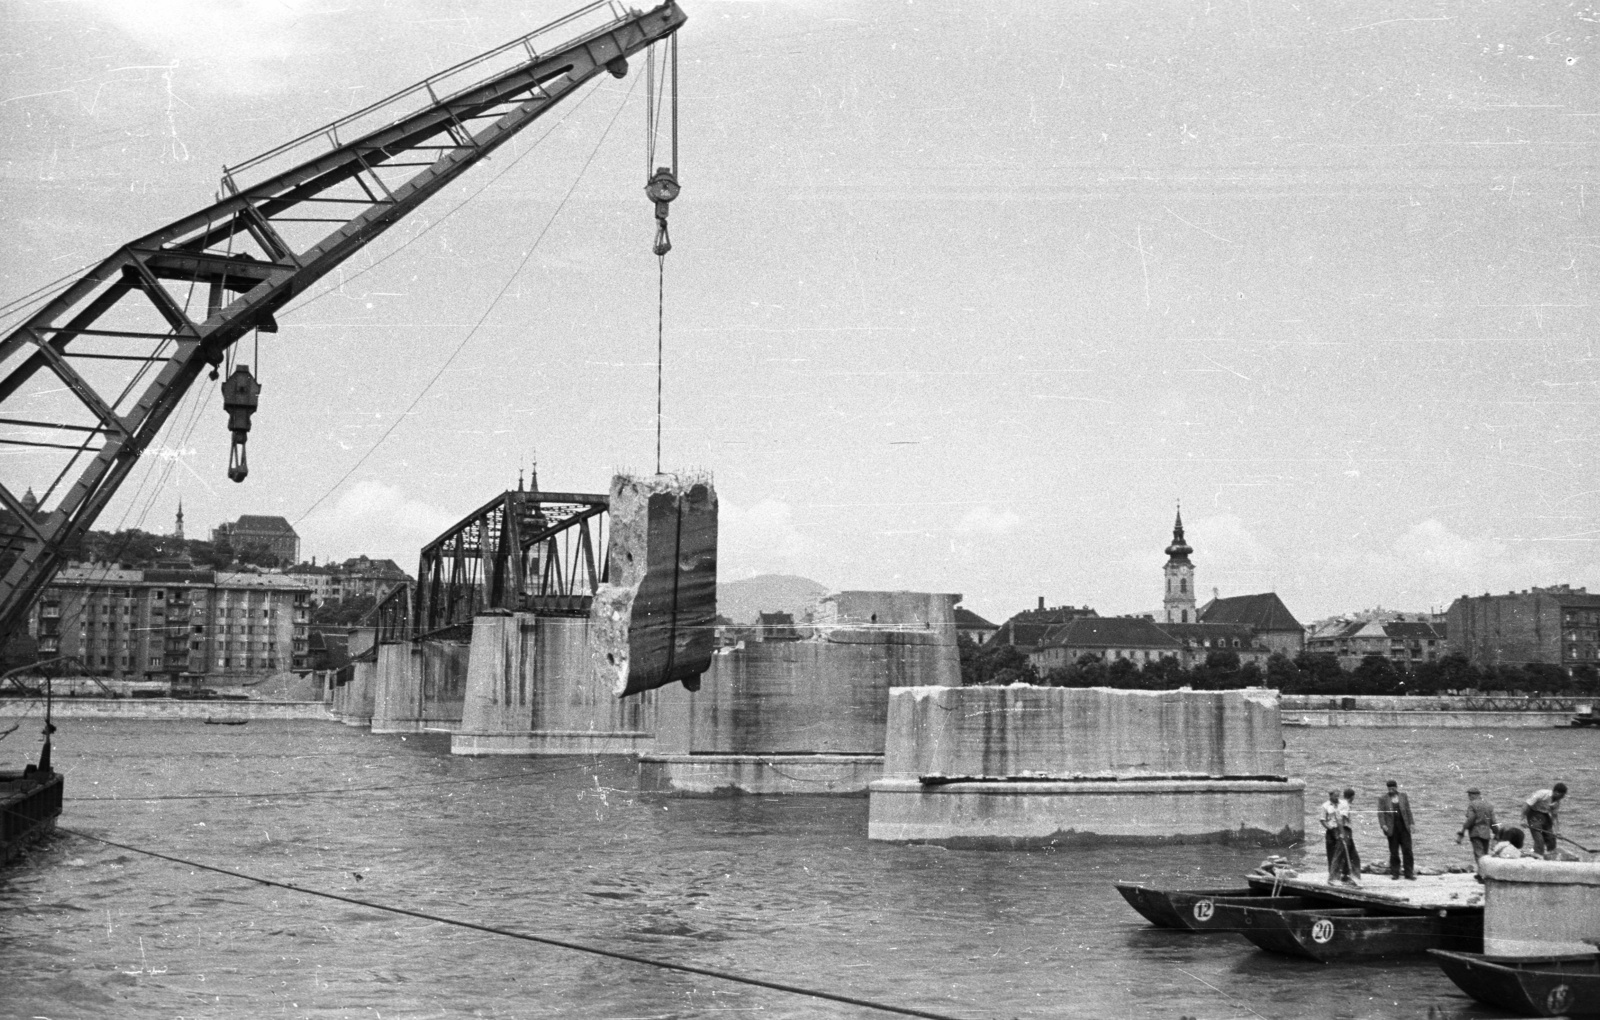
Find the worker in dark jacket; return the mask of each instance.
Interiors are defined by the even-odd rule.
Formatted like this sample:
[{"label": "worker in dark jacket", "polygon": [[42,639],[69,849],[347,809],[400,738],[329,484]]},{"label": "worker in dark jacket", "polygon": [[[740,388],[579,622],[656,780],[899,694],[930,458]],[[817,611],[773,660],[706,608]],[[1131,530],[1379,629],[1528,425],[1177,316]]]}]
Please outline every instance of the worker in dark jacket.
[{"label": "worker in dark jacket", "polygon": [[1468,801],[1465,821],[1458,832],[1457,843],[1461,843],[1463,838],[1470,837],[1472,845],[1475,861],[1489,853],[1492,841],[1499,831],[1492,805],[1483,800],[1480,789],[1470,787],[1467,791]]},{"label": "worker in dark jacket", "polygon": [[1401,878],[1403,857],[1403,877],[1408,880],[1415,880],[1412,838],[1414,823],[1407,795],[1399,790],[1396,780],[1388,780],[1386,794],[1380,795],[1379,814],[1380,827],[1388,839],[1390,856],[1389,871],[1391,879]]}]

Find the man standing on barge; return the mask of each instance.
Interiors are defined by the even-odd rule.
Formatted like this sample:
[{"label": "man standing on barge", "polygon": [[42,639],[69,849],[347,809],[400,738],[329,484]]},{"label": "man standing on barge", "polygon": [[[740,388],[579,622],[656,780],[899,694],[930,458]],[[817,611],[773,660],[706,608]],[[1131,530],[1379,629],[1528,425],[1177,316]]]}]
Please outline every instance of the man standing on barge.
[{"label": "man standing on barge", "polygon": [[1523,816],[1532,835],[1534,852],[1543,855],[1554,856],[1556,849],[1556,830],[1560,805],[1567,792],[1566,784],[1557,781],[1551,789],[1537,791],[1526,801]]},{"label": "man standing on barge", "polygon": [[1481,791],[1477,788],[1467,789],[1468,802],[1466,818],[1457,836],[1457,844],[1461,843],[1464,837],[1470,837],[1475,861],[1489,853],[1491,843],[1498,830],[1493,807],[1481,798]]},{"label": "man standing on barge", "polygon": [[1392,880],[1402,878],[1402,857],[1404,880],[1415,880],[1412,838],[1414,824],[1408,798],[1404,792],[1399,791],[1397,781],[1390,779],[1387,783],[1387,793],[1380,795],[1379,812],[1379,825],[1389,841],[1389,874]]}]

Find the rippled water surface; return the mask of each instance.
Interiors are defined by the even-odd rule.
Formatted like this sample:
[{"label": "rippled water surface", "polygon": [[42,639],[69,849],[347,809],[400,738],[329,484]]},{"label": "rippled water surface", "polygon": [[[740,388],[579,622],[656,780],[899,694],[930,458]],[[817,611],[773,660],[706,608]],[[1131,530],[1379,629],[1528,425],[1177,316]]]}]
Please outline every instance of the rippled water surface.
[{"label": "rippled water surface", "polygon": [[[667,799],[638,795],[635,765],[623,759],[452,759],[443,735],[374,736],[333,723],[256,721],[236,728],[182,722],[67,721],[57,741],[57,763],[68,775],[63,827],[235,871],[430,913],[966,1017],[1203,1018],[1501,1016],[1468,1000],[1427,961],[1329,967],[1266,955],[1234,935],[1190,936],[1147,927],[1111,887],[1120,878],[1186,885],[1233,884],[1264,852],[1210,847],[976,853],[868,842],[865,798]],[[306,896],[115,849],[63,832],[0,877],[0,1015],[11,1017],[564,1017],[603,1018],[884,1016],[873,1011],[665,971]],[[1600,844],[1600,732],[1415,730],[1289,730],[1290,772],[1307,780],[1308,813],[1330,785],[1354,784],[1367,806],[1391,775],[1409,790],[1417,817],[1419,863],[1440,865],[1469,859],[1453,842],[1467,785],[1481,785],[1505,819],[1526,792],[1562,777],[1572,786],[1567,832],[1589,846]],[[1357,828],[1365,860],[1385,856],[1370,813]],[[25,724],[0,750],[16,758],[34,747]]]}]

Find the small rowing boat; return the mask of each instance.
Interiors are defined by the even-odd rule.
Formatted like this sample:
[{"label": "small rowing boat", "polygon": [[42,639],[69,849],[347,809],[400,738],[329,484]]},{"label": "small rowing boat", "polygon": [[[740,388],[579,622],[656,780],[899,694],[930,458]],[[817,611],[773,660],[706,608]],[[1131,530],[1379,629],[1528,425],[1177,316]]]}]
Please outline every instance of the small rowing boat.
[{"label": "small rowing boat", "polygon": [[1482,950],[1482,914],[1446,916],[1441,913],[1383,913],[1363,907],[1317,907],[1309,909],[1280,909],[1234,904],[1225,913],[1224,921],[1237,922],[1237,932],[1260,948],[1268,951],[1326,962],[1419,954],[1433,949]]},{"label": "small rowing boat", "polygon": [[1496,958],[1477,953],[1433,950],[1432,954],[1444,972],[1459,987],[1474,999],[1524,1016],[1541,1017],[1555,1016],[1584,1017],[1600,1016],[1600,955],[1566,956],[1542,958]]}]

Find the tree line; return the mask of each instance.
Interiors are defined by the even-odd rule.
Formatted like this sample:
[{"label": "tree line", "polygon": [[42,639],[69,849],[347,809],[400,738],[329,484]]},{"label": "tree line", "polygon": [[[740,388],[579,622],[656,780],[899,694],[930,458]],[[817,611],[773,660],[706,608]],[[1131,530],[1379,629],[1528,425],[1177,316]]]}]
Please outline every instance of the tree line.
[{"label": "tree line", "polygon": [[1151,690],[1193,689],[1212,690],[1257,686],[1272,687],[1285,694],[1342,695],[1429,695],[1470,689],[1549,694],[1596,693],[1600,678],[1594,666],[1581,665],[1570,676],[1561,667],[1551,664],[1477,666],[1460,653],[1450,653],[1435,661],[1419,663],[1404,671],[1384,655],[1368,655],[1354,669],[1346,670],[1332,654],[1303,651],[1292,658],[1275,652],[1264,664],[1242,663],[1236,651],[1219,649],[1209,653],[1203,663],[1185,669],[1174,656],[1140,664],[1121,658],[1108,663],[1096,655],[1082,655],[1077,661],[1041,674],[1014,645],[979,646],[962,634],[958,639],[963,685],[1003,685],[1018,683],[1065,687],[1110,687]]}]

